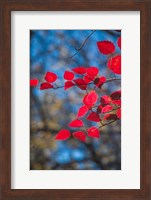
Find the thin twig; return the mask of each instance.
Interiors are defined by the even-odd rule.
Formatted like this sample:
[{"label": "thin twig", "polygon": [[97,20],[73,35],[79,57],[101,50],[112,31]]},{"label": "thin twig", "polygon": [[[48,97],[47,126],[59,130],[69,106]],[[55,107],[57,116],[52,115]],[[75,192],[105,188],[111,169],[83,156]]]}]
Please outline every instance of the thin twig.
[{"label": "thin twig", "polygon": [[[90,131],[93,132],[97,129],[99,129],[105,126],[115,122],[116,121],[117,121],[117,119],[112,121],[111,121],[108,123],[103,124],[101,120],[101,126],[97,127],[96,128],[96,129]],[[85,132],[87,132],[88,128],[85,128]]]},{"label": "thin twig", "polygon": [[113,81],[117,81],[122,79],[119,78],[109,78],[111,79],[107,79],[105,83],[106,83]]},{"label": "thin twig", "polygon": [[79,48],[76,48],[77,51],[69,58],[73,58],[83,47],[88,40],[96,30],[93,30],[84,41]]},{"label": "thin twig", "polygon": [[104,126],[108,125],[117,121],[117,119],[115,120],[108,122],[110,123],[103,124],[103,125],[98,127],[98,128],[102,128]]}]

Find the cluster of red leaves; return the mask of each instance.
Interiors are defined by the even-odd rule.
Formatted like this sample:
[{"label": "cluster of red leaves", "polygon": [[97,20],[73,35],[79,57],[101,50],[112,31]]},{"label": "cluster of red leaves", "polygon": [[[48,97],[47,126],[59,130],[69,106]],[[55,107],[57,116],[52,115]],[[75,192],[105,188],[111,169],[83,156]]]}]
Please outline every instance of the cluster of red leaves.
[{"label": "cluster of red leaves", "polygon": [[[49,89],[54,87],[52,83],[56,81],[58,77],[57,76],[55,73],[51,72],[47,72],[45,75],[44,80],[45,78],[45,82],[41,83],[40,87],[40,91],[41,90]],[[30,86],[33,87],[38,86],[39,81],[37,80],[39,79],[31,79],[30,82]]]},{"label": "cluster of red leaves", "polygon": [[[121,119],[121,91],[116,91],[110,94],[109,96],[105,95],[103,96],[99,99],[98,94],[93,90],[92,91],[85,95],[83,99],[83,104],[79,109],[77,113],[77,118],[69,123],[68,126],[71,128],[79,128],[84,127],[84,123],[83,122],[80,118],[84,117],[87,113],[88,114],[86,119],[97,123],[100,122],[104,122],[102,123],[103,125],[105,121],[112,120],[114,121],[118,119]],[[100,138],[100,134],[99,127],[93,126],[86,130],[80,130],[72,133],[68,130],[63,129],[57,134],[55,139],[58,140],[64,140],[68,139],[71,135],[77,139],[83,142],[85,142],[87,137],[98,138]],[[96,106],[95,106],[98,101],[99,100],[100,104]]]},{"label": "cluster of red leaves", "polygon": [[49,88],[54,88],[53,84],[52,83],[56,81],[58,77],[57,76],[55,73],[51,72],[47,72],[44,78],[45,80],[45,82],[41,83],[40,88],[40,90],[51,89]]},{"label": "cluster of red leaves", "polygon": [[[78,67],[72,69],[72,73],[71,71],[65,71],[64,76],[65,81],[64,88],[66,90],[73,87],[73,86],[77,86],[78,87],[82,90],[86,90],[88,85],[89,84],[93,83],[94,84],[98,87],[101,88],[102,85],[106,82],[106,78],[102,76],[103,77],[99,77],[98,74],[99,74],[99,70],[98,68],[93,66],[86,68],[82,66],[78,66]],[[82,75],[82,78],[77,78],[76,75]]]},{"label": "cluster of red leaves", "polygon": [[[121,55],[117,55],[112,57],[108,60],[108,61],[107,65],[110,70],[114,73],[117,74],[121,74]],[[97,45],[98,49],[100,52],[101,53],[105,55],[113,54],[115,51],[115,45],[110,41],[100,41],[96,43],[98,44]],[[121,49],[121,37],[119,37],[117,41],[117,44],[120,49]]]},{"label": "cluster of red leaves", "polygon": [[63,129],[60,131],[59,132],[56,136],[55,139],[58,140],[66,140],[71,136],[72,136],[77,139],[83,142],[87,141],[86,140],[87,135],[88,136],[94,138],[100,138],[100,133],[98,129],[95,127],[93,126],[89,128],[89,130],[88,128],[86,132],[82,131],[76,131],[71,134],[72,133],[68,130],[67,129]]},{"label": "cluster of red leaves", "polygon": [[[96,138],[100,138],[100,132],[99,128],[107,124],[103,122],[112,120],[113,122],[121,118],[121,92],[120,90],[113,92],[109,95],[104,95],[100,97],[97,95],[95,88],[101,88],[106,81],[106,77],[102,76],[99,76],[99,68],[92,66],[86,68],[82,66],[77,67],[72,69],[72,71],[65,71],[63,76],[65,81],[64,86],[64,90],[68,90],[74,86],[76,86],[82,90],[87,90],[88,84],[92,84],[96,87],[88,93],[85,94],[82,101],[83,105],[78,109],[77,113],[76,118],[67,125],[71,128],[70,129],[75,128],[80,130],[72,132],[66,129],[63,129],[59,131],[55,138],[57,140],[66,140],[72,136],[80,141],[85,142],[87,137]],[[107,63],[108,68],[115,74],[121,74],[121,55],[115,55],[110,57]],[[102,54],[107,55],[113,55],[115,51],[115,45],[110,41],[99,41],[97,43],[98,49]],[[47,72],[44,77],[45,81],[40,86],[40,90],[55,88],[53,84],[58,78],[56,74],[52,72]],[[84,129],[84,123],[80,118],[84,117],[86,115],[86,119],[93,122],[102,124],[100,127],[95,126],[89,127],[91,128]],[[38,80],[33,78],[30,82],[30,86],[38,86]],[[121,50],[121,36],[117,41],[117,45]]]},{"label": "cluster of red leaves", "polygon": [[[117,120],[117,119],[121,119],[121,116],[118,114],[120,112],[121,109],[121,91],[120,90],[119,91],[116,91],[112,93],[111,94],[110,96],[107,96],[106,95],[101,97],[100,102],[102,103],[100,104],[98,112],[101,112],[107,115],[104,116],[104,118],[103,118],[104,120]],[[108,112],[112,112],[111,114],[106,114],[106,113],[108,113]],[[112,112],[113,110],[114,112]]]}]

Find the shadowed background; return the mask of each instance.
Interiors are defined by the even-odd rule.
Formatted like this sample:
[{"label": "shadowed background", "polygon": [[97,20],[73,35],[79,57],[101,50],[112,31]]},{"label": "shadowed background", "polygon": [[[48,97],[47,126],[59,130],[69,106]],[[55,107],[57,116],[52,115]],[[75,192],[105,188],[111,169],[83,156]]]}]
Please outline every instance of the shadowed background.
[{"label": "shadowed background", "polygon": [[[121,170],[121,129],[119,120],[116,122],[107,126],[102,127],[100,131],[101,137],[99,139],[88,138],[85,144],[71,137],[66,141],[57,141],[53,138],[61,129],[66,128],[70,130],[67,124],[74,119],[81,104],[85,91],[83,91],[78,88],[74,87],[66,91],[62,88],[55,90],[39,90],[39,87],[31,87],[30,94],[30,169],[33,170]],[[98,30],[94,31],[90,30],[30,30],[30,79],[38,78],[41,84],[44,80],[44,76],[47,71],[51,71],[57,74],[58,79],[55,83],[59,86],[63,86],[64,82],[63,76],[64,72],[78,66],[85,66],[83,67],[95,66],[99,68],[100,72],[99,74],[107,77],[108,78],[114,78],[115,76],[107,67],[107,61],[110,56],[103,55],[98,51],[96,42],[103,40],[110,40],[116,45],[116,50],[114,54],[118,54],[120,50],[117,46],[117,38],[121,35],[121,31],[109,30]],[[120,81],[115,81],[104,84],[103,88],[96,91],[100,95],[108,95],[112,92],[120,89]],[[89,127],[95,124],[97,124],[83,119],[86,127]],[[82,44],[84,44],[79,51],[77,49],[81,47]],[[75,129],[71,129],[72,133]]]}]

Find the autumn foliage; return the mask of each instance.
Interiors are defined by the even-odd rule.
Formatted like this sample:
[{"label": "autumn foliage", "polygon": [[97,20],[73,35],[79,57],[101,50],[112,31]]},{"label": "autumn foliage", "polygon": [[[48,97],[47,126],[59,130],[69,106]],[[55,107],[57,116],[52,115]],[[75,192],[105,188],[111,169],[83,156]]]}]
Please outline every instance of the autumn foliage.
[{"label": "autumn foliage", "polygon": [[[116,78],[109,79],[101,74],[99,68],[95,66],[86,67],[82,66],[78,66],[70,70],[72,71],[65,71],[63,75],[64,83],[63,87],[60,87],[55,84],[55,82],[58,78],[57,74],[50,72],[46,72],[44,77],[45,81],[40,84],[40,90],[55,89],[64,88],[65,91],[70,89],[74,87],[78,87],[80,91],[81,90],[86,91],[81,100],[82,104],[77,111],[76,118],[68,123],[69,130],[65,129],[60,130],[57,134],[55,138],[57,140],[66,140],[72,137],[81,141],[85,142],[87,137],[94,138],[100,138],[101,128],[102,127],[121,119],[121,90],[115,91],[108,95],[105,95],[101,92],[98,93],[96,89],[102,90],[104,84],[116,80]],[[116,48],[114,43],[106,40],[107,41],[97,41],[96,47],[100,53],[107,57],[108,59],[106,68],[111,71],[111,73],[121,75],[121,54],[115,55],[115,50]],[[95,123],[97,125],[86,128],[82,118],[86,118],[86,119]],[[38,86],[39,81],[36,79],[32,79],[29,86],[34,87]],[[117,41],[117,45],[121,50],[121,36]],[[93,86],[93,89],[89,90],[89,85]]]}]

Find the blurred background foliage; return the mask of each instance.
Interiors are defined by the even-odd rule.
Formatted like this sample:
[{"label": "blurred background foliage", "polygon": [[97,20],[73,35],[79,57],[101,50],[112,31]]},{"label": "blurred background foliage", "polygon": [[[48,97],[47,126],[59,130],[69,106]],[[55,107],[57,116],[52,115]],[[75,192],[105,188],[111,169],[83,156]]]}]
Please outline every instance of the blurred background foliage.
[{"label": "blurred background foliage", "polygon": [[[100,139],[89,138],[86,143],[82,143],[74,138],[70,138],[66,141],[56,141],[54,138],[58,131],[64,128],[71,129],[66,125],[75,118],[78,108],[81,106],[82,98],[85,92],[75,87],[66,91],[62,88],[55,90],[52,89],[40,91],[38,87],[31,87],[30,96],[30,169],[33,170],[121,170],[121,128],[119,120],[116,122],[107,126],[102,127],[100,131],[101,136]],[[111,30],[97,30],[88,38],[88,36],[92,33],[92,30],[30,30],[30,79],[38,78],[41,84],[44,80],[44,76],[47,71],[51,71],[57,74],[58,79],[55,83],[61,87],[64,83],[63,75],[65,70],[69,70],[78,66],[85,66],[83,67],[95,66],[99,68],[100,74],[108,78],[112,78],[116,76],[107,68],[107,61],[109,57],[100,53],[97,48],[96,41],[111,40],[116,46],[115,55],[121,52],[120,51],[116,44],[117,38],[121,35],[121,31]],[[100,96],[107,95],[116,90],[120,89],[120,82],[118,81],[106,83],[102,88],[97,91]],[[76,49],[80,47],[86,39],[89,38],[78,53],[74,56],[73,56],[77,51]],[[95,123],[89,121],[85,121],[86,127],[89,127]],[[70,130],[73,132],[74,129]]]}]

